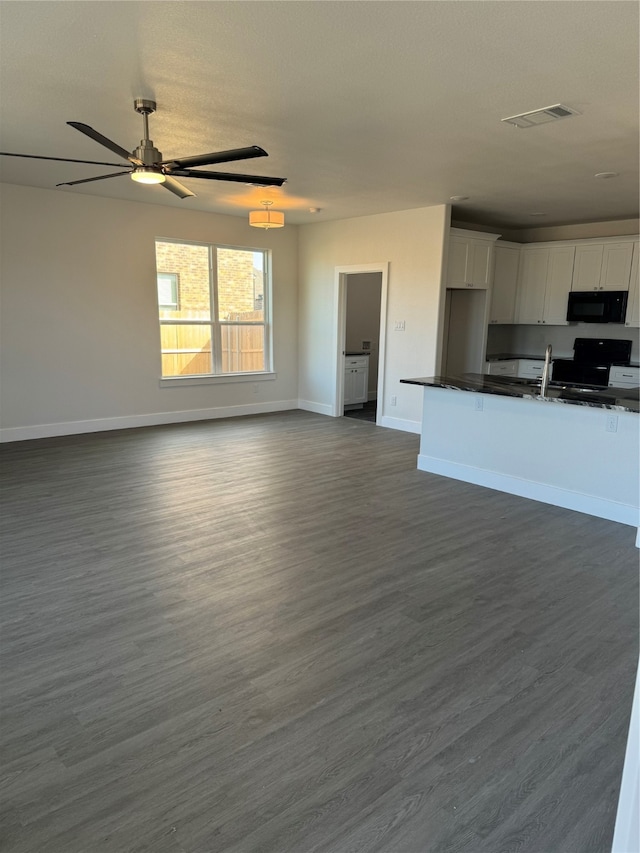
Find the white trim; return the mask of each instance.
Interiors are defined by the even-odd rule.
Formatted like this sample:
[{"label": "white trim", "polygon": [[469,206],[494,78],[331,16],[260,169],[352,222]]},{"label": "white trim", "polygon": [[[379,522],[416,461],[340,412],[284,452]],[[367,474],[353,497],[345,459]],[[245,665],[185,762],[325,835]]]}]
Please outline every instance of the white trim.
[{"label": "white trim", "polygon": [[[552,248],[566,246],[575,247],[573,246],[595,245],[634,242],[638,242],[638,234],[607,237],[600,237],[568,239],[553,241],[551,240],[530,242],[518,244],[521,248]],[[535,226],[535,228],[546,228],[554,226]]]},{"label": "white trim", "polygon": [[[342,416],[344,407],[344,367],[343,358],[345,349],[346,329],[346,275],[381,273],[380,323],[379,334],[377,400],[384,401],[384,387],[386,348],[386,337],[389,261],[380,263],[360,264],[335,267],[334,306],[334,394],[331,414],[335,417]],[[377,412],[377,423],[381,426],[382,414],[379,406]]]},{"label": "white trim", "polygon": [[333,416],[334,414],[333,409],[331,405],[317,402],[299,399],[298,402],[297,408],[306,411],[327,416]]},{"label": "white trim", "polygon": [[640,666],[637,673],[627,745],[612,846],[612,853],[639,853],[640,849],[640,692]]},{"label": "white trim", "polygon": [[227,418],[298,409],[298,400],[289,400],[203,409],[156,413],[67,422],[0,429],[0,443],[106,431],[194,421]]},{"label": "white trim", "polygon": [[161,377],[159,380],[160,387],[175,387],[197,385],[254,382],[276,380],[278,374],[273,372],[255,373],[248,372],[240,374],[223,374],[217,375],[209,374],[168,377]]},{"label": "white trim", "polygon": [[419,434],[421,433],[421,426],[420,422],[408,420],[387,416],[381,416],[378,421],[378,425],[389,428],[410,433]]},{"label": "white trim", "polygon": [[509,475],[437,458],[419,453],[417,466],[419,470],[471,483],[526,498],[577,511],[638,528],[638,507],[613,501],[543,483],[537,483]]},{"label": "white trim", "polygon": [[458,236],[476,239],[481,239],[492,242],[496,241],[503,235],[495,233],[492,233],[461,228],[451,225],[449,229],[451,236]]}]

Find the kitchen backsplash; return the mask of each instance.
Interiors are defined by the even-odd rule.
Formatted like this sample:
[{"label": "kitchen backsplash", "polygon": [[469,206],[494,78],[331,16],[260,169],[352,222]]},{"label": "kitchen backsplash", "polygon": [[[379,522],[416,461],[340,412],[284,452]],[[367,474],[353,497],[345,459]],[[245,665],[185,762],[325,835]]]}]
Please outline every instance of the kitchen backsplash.
[{"label": "kitchen backsplash", "polygon": [[543,356],[547,343],[552,345],[554,357],[572,358],[573,354],[573,345],[576,337],[622,339],[633,341],[631,361],[640,362],[640,330],[615,324],[603,324],[577,323],[566,326],[518,325],[492,325],[488,327],[487,348],[487,355],[502,353],[524,353]]}]

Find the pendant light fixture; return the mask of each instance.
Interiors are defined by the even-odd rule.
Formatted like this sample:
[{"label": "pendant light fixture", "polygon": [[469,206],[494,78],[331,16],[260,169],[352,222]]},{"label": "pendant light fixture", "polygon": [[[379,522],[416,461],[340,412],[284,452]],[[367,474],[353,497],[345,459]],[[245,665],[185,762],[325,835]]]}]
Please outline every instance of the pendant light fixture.
[{"label": "pendant light fixture", "polygon": [[249,216],[249,224],[252,226],[266,229],[273,228],[279,228],[284,226],[284,213],[278,211],[274,211],[269,208],[273,205],[273,201],[267,200],[259,202],[264,206],[263,210],[250,211]]}]

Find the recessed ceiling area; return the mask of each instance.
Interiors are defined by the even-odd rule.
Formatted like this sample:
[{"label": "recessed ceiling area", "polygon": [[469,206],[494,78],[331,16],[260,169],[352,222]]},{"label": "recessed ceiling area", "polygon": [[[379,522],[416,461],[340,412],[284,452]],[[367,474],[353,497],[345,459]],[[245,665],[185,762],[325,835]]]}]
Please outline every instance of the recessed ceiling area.
[{"label": "recessed ceiling area", "polygon": [[[131,152],[141,141],[140,117],[133,109],[134,97],[157,101],[150,137],[166,159],[259,144],[270,156],[251,163],[252,174],[286,176],[282,189],[184,179],[195,198],[179,199],[159,186],[138,185],[127,176],[55,190],[244,216],[267,198],[286,214],[287,224],[301,224],[452,203],[456,219],[509,229],[532,228],[532,212],[544,212],[544,226],[638,217],[639,156],[639,5],[625,0],[564,2],[499,0],[308,2],[153,2],[143,2],[2,2],[0,9],[0,150],[41,156],[113,161],[98,144],[67,126],[66,121],[84,122]],[[53,189],[56,184],[114,171],[90,165],[0,157],[0,180],[9,183]],[[577,114],[523,129],[505,123],[502,119],[560,104]],[[224,171],[247,172],[246,164],[230,163]],[[596,173],[617,173],[608,180],[596,180]]]}]

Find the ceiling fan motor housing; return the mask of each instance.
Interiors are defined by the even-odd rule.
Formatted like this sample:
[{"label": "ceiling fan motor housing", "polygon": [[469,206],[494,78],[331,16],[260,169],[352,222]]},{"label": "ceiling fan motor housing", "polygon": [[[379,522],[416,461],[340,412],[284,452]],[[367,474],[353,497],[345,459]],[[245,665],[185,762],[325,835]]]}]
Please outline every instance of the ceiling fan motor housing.
[{"label": "ceiling fan motor housing", "polygon": [[136,98],[134,101],[134,109],[138,112],[144,115],[148,115],[156,111],[157,105],[155,101],[141,98]]},{"label": "ceiling fan motor housing", "polygon": [[154,146],[152,141],[147,139],[143,139],[138,147],[133,151],[133,156],[140,160],[146,166],[157,166],[162,160],[162,153]]}]

